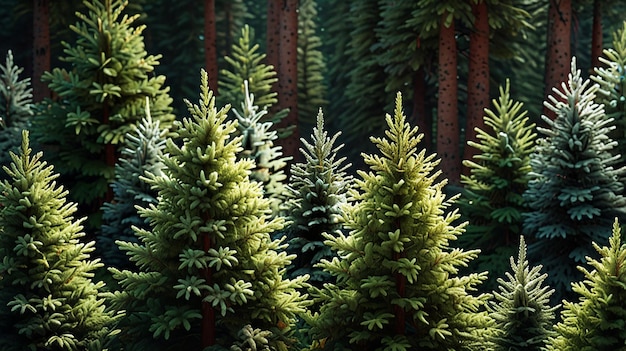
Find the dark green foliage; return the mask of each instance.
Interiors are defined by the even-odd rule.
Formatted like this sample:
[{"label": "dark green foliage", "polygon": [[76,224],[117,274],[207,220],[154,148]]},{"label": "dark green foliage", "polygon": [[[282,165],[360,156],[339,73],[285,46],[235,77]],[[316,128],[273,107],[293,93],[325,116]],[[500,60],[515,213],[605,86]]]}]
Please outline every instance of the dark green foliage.
[{"label": "dark green foliage", "polygon": [[77,13],[79,21],[70,28],[78,35],[75,44],[64,43],[65,56],[61,59],[71,66],[70,70],[56,68],[42,77],[59,99],[43,101],[33,123],[33,136],[49,151],[45,156],[59,171],[63,183],[68,186],[70,198],[75,200],[87,214],[97,212],[107,191],[107,182],[114,180],[114,166],[117,153],[123,144],[125,135],[133,131],[145,115],[146,96],[150,102],[152,117],[160,122],[163,128],[167,128],[174,118],[171,111],[168,89],[163,87],[165,76],[155,76],[153,72],[160,56],[148,55],[144,48],[142,32],[146,26],[133,26],[139,15],[132,16],[123,14],[128,1],[114,0],[85,1],[86,13]]},{"label": "dark green foliage", "polygon": [[510,87],[508,79],[505,86],[500,88],[499,100],[493,100],[494,110],[486,109],[484,119],[487,130],[476,129],[478,142],[468,141],[469,145],[480,151],[472,160],[464,160],[464,164],[470,171],[470,176],[462,175],[461,181],[464,186],[461,198],[458,202],[463,219],[469,221],[466,232],[456,244],[461,248],[481,248],[481,254],[470,266],[470,270],[475,271],[489,270],[493,274],[486,285],[492,291],[495,287],[495,279],[500,272],[504,272],[507,267],[507,259],[515,252],[522,225],[522,214],[525,210],[524,200],[522,196],[527,187],[530,169],[530,155],[534,148],[534,124],[530,123],[522,103],[512,100],[510,96]]},{"label": "dark green foliage", "polygon": [[244,89],[245,99],[241,105],[241,113],[234,109],[234,113],[238,122],[237,127],[238,133],[241,137],[241,150],[237,155],[238,159],[245,158],[255,162],[249,178],[262,184],[265,196],[271,200],[271,208],[274,215],[278,215],[285,200],[287,191],[284,184],[287,177],[283,171],[291,157],[282,157],[282,146],[273,144],[278,138],[277,133],[273,128],[274,124],[270,121],[261,122],[263,118],[268,112],[266,108],[259,110],[259,106],[255,104],[254,95],[248,91],[248,82],[244,80]]},{"label": "dark green foliage", "polygon": [[626,344],[626,277],[626,245],[622,244],[619,224],[616,220],[613,226],[612,234],[609,240],[609,246],[600,247],[597,243],[593,243],[594,248],[600,255],[600,259],[588,257],[587,264],[594,270],[590,271],[583,267],[579,267],[585,277],[583,281],[573,283],[573,290],[579,297],[578,302],[564,302],[564,309],[562,313],[562,322],[558,323],[555,328],[557,335],[550,340],[548,350],[560,351],[623,350]]},{"label": "dark green foliage", "polygon": [[111,185],[114,195],[112,201],[104,204],[102,210],[102,219],[103,223],[100,234],[97,238],[97,249],[105,265],[121,268],[130,268],[131,266],[127,256],[119,250],[115,240],[121,240],[127,242],[138,242],[132,227],[149,229],[145,219],[141,218],[137,211],[137,206],[145,208],[156,203],[157,192],[146,183],[143,177],[147,174],[161,175],[163,165],[161,161],[165,145],[165,136],[167,131],[161,128],[159,122],[152,120],[148,110],[146,116],[136,130],[125,138],[125,146],[121,153],[121,157],[116,166],[115,180]]},{"label": "dark green foliage", "polygon": [[[124,320],[120,338],[127,350],[160,350],[181,349],[200,350],[200,323],[209,323],[218,339],[216,345],[231,345],[240,340],[237,334],[246,325],[272,332],[272,347],[282,344],[278,336],[295,321],[295,315],[304,311],[306,304],[305,297],[295,290],[302,288],[307,277],[289,280],[282,277],[292,258],[284,252],[284,243],[270,238],[270,233],[283,228],[283,217],[270,218],[270,200],[263,197],[261,184],[249,180],[248,173],[255,167],[251,159],[237,159],[243,136],[233,136],[237,128],[237,121],[228,121],[228,106],[217,111],[213,94],[209,89],[207,73],[203,72],[199,105],[187,103],[191,116],[176,122],[177,136],[166,141],[163,175],[149,175],[145,180],[158,191],[158,203],[139,210],[140,214],[149,221],[151,229],[136,229],[140,243],[118,242],[122,250],[128,252],[131,261],[136,263],[136,271],[110,269],[122,288],[111,297],[115,307],[127,311],[129,317]],[[203,300],[207,309],[202,313]]]},{"label": "dark green foliage", "polygon": [[326,347],[330,349],[389,350],[471,350],[478,346],[479,340],[487,331],[490,319],[482,308],[488,295],[474,296],[470,294],[486,277],[486,273],[474,273],[467,276],[458,276],[458,269],[476,257],[479,250],[465,251],[448,247],[463,231],[463,227],[452,225],[459,216],[456,211],[448,211],[454,199],[445,197],[442,191],[446,181],[435,182],[440,173],[434,170],[437,164],[435,156],[416,149],[422,136],[405,122],[400,94],[397,95],[394,116],[387,115],[386,138],[371,138],[381,154],[364,155],[365,163],[370,166],[371,172],[359,171],[360,177],[351,193],[355,203],[346,208],[345,223],[351,234],[325,234],[326,242],[338,255],[331,260],[323,260],[321,266],[336,279],[336,283],[312,290],[321,306],[319,315],[307,316],[315,339],[326,339]]},{"label": "dark green foliage", "polygon": [[343,206],[347,204],[347,193],[351,186],[352,177],[346,174],[346,170],[350,165],[345,163],[345,157],[337,158],[337,153],[344,145],[334,146],[340,132],[329,138],[324,128],[324,120],[321,108],[317,117],[317,125],[313,128],[312,141],[308,142],[301,138],[303,146],[300,150],[306,162],[291,164],[290,180],[287,186],[289,200],[286,205],[285,211],[291,222],[288,229],[289,237],[289,243],[288,252],[294,253],[296,257],[287,271],[289,277],[295,277],[308,274],[312,284],[321,287],[322,283],[329,282],[331,275],[315,265],[323,259],[331,259],[333,255],[329,247],[325,245],[323,233],[334,235],[342,229]]},{"label": "dark green foliage", "polygon": [[494,334],[490,339],[494,346],[488,350],[499,351],[539,351],[543,349],[549,336],[553,335],[552,326],[557,306],[550,306],[549,301],[554,290],[543,284],[548,274],[540,274],[542,266],[530,266],[526,258],[526,246],[523,235],[520,239],[517,261],[510,257],[510,265],[511,271],[506,273],[506,279],[498,278],[499,291],[494,291],[495,300],[489,301],[489,313],[495,323],[493,327]]},{"label": "dark green foliage", "polygon": [[66,201],[67,192],[55,182],[59,174],[53,174],[53,167],[42,161],[42,152],[33,155],[29,147],[28,132],[24,131],[20,155],[11,153],[12,165],[3,168],[10,178],[2,183],[0,221],[2,232],[0,236],[0,255],[3,259],[0,268],[0,347],[3,351],[46,350],[103,350],[117,331],[112,328],[116,318],[108,309],[99,293],[104,287],[104,283],[93,281],[94,271],[103,265],[98,261],[89,258],[94,249],[94,242],[83,243],[82,220],[73,219],[77,204]]},{"label": "dark green foliage", "polygon": [[604,104],[607,118],[613,118],[615,121],[616,129],[611,135],[617,142],[616,150],[620,155],[619,165],[626,165],[626,56],[626,22],[624,22],[623,27],[614,33],[613,38],[612,47],[608,48],[604,50],[604,57],[600,57],[600,61],[606,66],[600,67],[594,67],[596,76],[591,76],[591,79],[600,85],[596,102]]},{"label": "dark green foliage", "polygon": [[315,126],[317,113],[320,108],[324,109],[328,103],[326,99],[326,84],[323,77],[326,73],[326,66],[321,48],[322,44],[317,32],[319,18],[318,13],[316,0],[304,0],[299,3],[298,14],[298,117],[300,123],[309,126]]},{"label": "dark green foliage", "polygon": [[0,64],[0,166],[8,166],[11,161],[9,151],[18,153],[21,143],[21,134],[23,129],[29,129],[30,123],[30,119],[33,113],[32,106],[32,89],[30,85],[30,78],[20,79],[23,70],[14,63],[12,51],[9,51],[6,56],[6,60],[4,65]]},{"label": "dark green foliage", "polygon": [[543,264],[549,274],[547,282],[559,292],[570,291],[570,282],[580,280],[580,274],[575,270],[575,266],[585,261],[585,257],[593,254],[592,242],[600,243],[606,242],[611,232],[611,223],[616,216],[623,217],[626,210],[626,202],[622,194],[624,185],[618,180],[624,176],[624,169],[613,169],[618,157],[611,153],[616,144],[607,134],[614,128],[613,120],[604,116],[603,106],[594,102],[598,86],[582,78],[573,58],[571,73],[560,89],[554,89],[554,93],[545,104],[557,114],[556,119],[542,118],[549,128],[537,128],[544,137],[538,140],[536,150],[531,156],[531,177],[524,198],[530,208],[524,217],[524,233],[530,237],[529,257]]}]

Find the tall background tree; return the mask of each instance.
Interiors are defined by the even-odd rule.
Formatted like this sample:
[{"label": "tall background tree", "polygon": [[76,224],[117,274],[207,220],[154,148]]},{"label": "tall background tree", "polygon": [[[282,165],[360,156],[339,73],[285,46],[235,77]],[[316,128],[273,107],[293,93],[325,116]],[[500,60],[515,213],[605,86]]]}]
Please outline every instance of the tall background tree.
[{"label": "tall background tree", "polygon": [[[570,71],[571,53],[572,2],[572,0],[550,0],[548,10],[547,51],[546,49],[544,92],[546,98],[552,94],[552,89],[560,87],[561,82],[565,81],[567,76]],[[553,110],[544,105],[543,114],[553,119],[556,117]]]}]

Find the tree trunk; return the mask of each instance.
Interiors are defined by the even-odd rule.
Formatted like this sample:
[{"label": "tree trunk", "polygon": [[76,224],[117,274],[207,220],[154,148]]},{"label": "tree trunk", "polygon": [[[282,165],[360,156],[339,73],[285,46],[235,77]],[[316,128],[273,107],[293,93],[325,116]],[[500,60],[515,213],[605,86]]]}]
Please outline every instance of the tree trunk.
[{"label": "tree trunk", "polygon": [[44,98],[52,96],[47,85],[41,81],[44,72],[50,71],[51,63],[50,40],[49,15],[49,0],[33,0],[33,7],[33,73],[32,78],[33,98],[33,102],[41,102]]},{"label": "tree trunk", "polygon": [[603,44],[602,21],[602,15],[601,13],[602,9],[601,5],[603,0],[594,0],[593,11],[592,45],[591,52],[591,67],[599,67],[602,63],[598,60],[602,56],[603,50]]},{"label": "tree trunk", "polygon": [[413,82],[413,101],[412,118],[413,124],[417,126],[420,133],[423,133],[424,136],[422,140],[424,147],[428,152],[432,152],[432,114],[426,112],[425,99],[426,92],[425,71],[423,67],[421,67],[414,73]]},{"label": "tree trunk", "polygon": [[447,26],[445,22],[448,12],[443,12],[439,29],[438,74],[437,139],[436,147],[438,156],[441,158],[440,166],[444,177],[448,179],[450,185],[458,185],[460,181],[461,160],[460,159],[460,141],[458,116],[457,73],[457,50],[454,20]]},{"label": "tree trunk", "polygon": [[[467,141],[471,140],[476,142],[476,135],[475,128],[484,129],[484,108],[489,105],[489,31],[488,10],[486,0],[476,3],[472,3],[472,12],[475,18],[474,27],[470,35],[469,54],[468,80],[467,87],[467,107],[464,150],[463,160],[471,160],[478,150],[468,145]],[[463,174],[469,174],[469,168],[463,167]]]},{"label": "tree trunk", "polygon": [[284,155],[293,157],[294,161],[298,160],[299,150],[298,111],[297,106],[298,97],[297,92],[298,87],[297,84],[297,53],[298,23],[298,0],[283,0],[280,10],[280,33],[278,74],[278,102],[277,106],[278,110],[289,109],[288,115],[279,122],[277,126],[278,129],[290,127],[294,127],[293,132],[286,137],[278,139],[277,143],[282,146]]},{"label": "tree trunk", "polygon": [[[571,56],[571,29],[572,7],[571,0],[550,0],[548,15],[548,27],[547,44],[545,68],[545,81],[544,100],[547,96],[552,95],[552,88],[557,87],[565,80],[570,72]],[[555,113],[544,106],[542,113],[552,119],[555,119]]]},{"label": "tree trunk", "polygon": [[216,96],[218,92],[218,73],[216,37],[215,0],[204,0],[204,40],[205,68],[208,74],[209,84],[210,88],[213,92]]},{"label": "tree trunk", "polygon": [[278,72],[280,39],[280,11],[279,7],[281,6],[280,2],[275,0],[268,0],[267,7],[267,27],[266,50],[266,64],[273,66],[275,71]]}]

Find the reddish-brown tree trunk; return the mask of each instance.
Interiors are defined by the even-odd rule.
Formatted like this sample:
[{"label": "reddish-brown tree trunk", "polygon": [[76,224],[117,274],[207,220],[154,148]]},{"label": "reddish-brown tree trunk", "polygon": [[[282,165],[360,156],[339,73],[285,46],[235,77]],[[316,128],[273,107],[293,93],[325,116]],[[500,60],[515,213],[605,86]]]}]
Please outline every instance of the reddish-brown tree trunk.
[{"label": "reddish-brown tree trunk", "polygon": [[[552,94],[552,88],[560,86],[561,82],[565,81],[571,69],[571,28],[572,6],[571,0],[550,0],[548,15],[548,24],[547,47],[545,67],[545,85],[544,96],[547,100],[547,96]],[[554,120],[555,114],[545,106],[542,113]]]},{"label": "reddish-brown tree trunk", "polygon": [[50,41],[49,14],[49,0],[33,0],[33,7],[33,74],[32,78],[33,98],[33,102],[38,102],[51,95],[47,84],[41,81],[44,72],[50,71],[51,62]]},{"label": "reddish-brown tree trunk", "polygon": [[278,128],[285,128],[294,126],[293,132],[289,136],[278,139],[278,144],[282,146],[284,155],[293,157],[294,161],[299,159],[299,149],[298,112],[297,103],[298,99],[297,90],[297,49],[298,27],[298,0],[283,0],[280,9],[280,32],[278,74],[278,100],[277,108],[280,110],[285,109],[289,109],[289,114],[278,123]]},{"label": "reddish-brown tree trunk", "polygon": [[[472,12],[475,18],[474,27],[470,35],[469,54],[468,80],[467,87],[467,112],[466,117],[465,140],[463,159],[467,160],[472,159],[478,150],[468,145],[467,141],[471,140],[476,142],[476,135],[475,128],[484,129],[484,108],[488,106],[489,102],[489,31],[488,10],[486,0],[476,3],[472,2]],[[469,168],[463,167],[463,174],[469,174]]]},{"label": "reddish-brown tree trunk", "polygon": [[208,72],[209,86],[216,96],[218,92],[218,79],[217,48],[216,43],[217,39],[216,32],[215,4],[215,0],[204,0],[204,38],[205,70]]},{"label": "reddish-brown tree trunk", "polygon": [[268,0],[267,7],[267,27],[266,50],[266,64],[273,66],[275,71],[278,72],[280,39],[280,10],[281,2],[274,0]]},{"label": "reddish-brown tree trunk", "polygon": [[599,67],[602,63],[598,60],[602,56],[603,50],[603,44],[602,21],[602,15],[601,13],[602,9],[601,5],[603,0],[594,0],[592,36],[591,61],[592,67]]},{"label": "reddish-brown tree trunk", "polygon": [[461,169],[459,124],[458,120],[457,81],[457,50],[454,21],[453,21],[446,27],[445,20],[449,13],[443,12],[441,19],[439,32],[438,59],[438,90],[437,123],[437,140],[436,147],[438,156],[441,158],[440,167],[444,177],[448,179],[450,185],[458,185],[460,182],[460,173]]},{"label": "reddish-brown tree trunk", "polygon": [[426,92],[425,71],[423,67],[421,67],[414,73],[413,82],[413,99],[412,120],[414,124],[418,126],[419,133],[423,133],[422,145],[423,144],[425,149],[430,152],[432,147],[432,114],[426,113],[425,98]]}]

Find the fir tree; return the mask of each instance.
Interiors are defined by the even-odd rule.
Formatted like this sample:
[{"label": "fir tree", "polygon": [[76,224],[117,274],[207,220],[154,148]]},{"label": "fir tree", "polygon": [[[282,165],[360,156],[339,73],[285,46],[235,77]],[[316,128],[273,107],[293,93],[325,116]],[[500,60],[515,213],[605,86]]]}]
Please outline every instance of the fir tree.
[{"label": "fir tree", "polygon": [[493,329],[494,333],[490,340],[493,344],[492,351],[539,351],[543,349],[549,336],[553,335],[552,326],[557,306],[550,306],[549,301],[554,290],[543,284],[548,274],[540,274],[542,265],[531,267],[526,257],[527,248],[523,236],[521,236],[517,261],[510,257],[510,265],[511,271],[506,273],[506,279],[498,278],[499,291],[494,291],[495,300],[489,301],[489,313],[495,323]]},{"label": "fir tree", "polygon": [[85,0],[86,13],[77,13],[79,21],[70,28],[78,35],[75,44],[63,43],[65,56],[60,59],[70,65],[70,70],[56,68],[42,77],[59,99],[55,100],[46,100],[34,120],[33,137],[50,150],[45,156],[59,171],[62,182],[68,186],[70,198],[79,203],[79,211],[89,215],[99,212],[103,200],[107,197],[108,183],[114,179],[114,165],[126,135],[134,130],[145,114],[146,97],[149,97],[152,116],[166,129],[174,118],[171,111],[168,89],[164,87],[165,77],[152,75],[161,55],[148,55],[145,50],[142,33],[146,26],[134,24],[140,15],[125,15],[124,10],[129,1],[115,0]]},{"label": "fir tree", "polygon": [[11,161],[9,151],[17,153],[20,147],[22,130],[29,129],[30,123],[30,119],[33,113],[32,96],[32,89],[30,85],[30,78],[20,79],[20,75],[24,69],[15,65],[12,52],[8,51],[4,65],[0,65],[0,165],[4,166],[8,166]]},{"label": "fir tree", "polygon": [[103,265],[98,261],[89,258],[94,249],[94,242],[83,243],[82,220],[75,220],[76,204],[66,201],[67,191],[56,184],[57,174],[53,173],[53,167],[42,161],[42,152],[33,155],[29,145],[28,132],[24,130],[20,155],[11,152],[12,164],[4,169],[10,178],[2,183],[0,221],[2,232],[0,239],[0,254],[3,258],[0,269],[0,312],[3,317],[0,322],[0,349],[8,351],[37,350],[104,350],[117,330],[113,329],[113,324],[117,318],[108,310],[104,300],[99,293],[104,287],[104,283],[93,281],[94,271]]},{"label": "fir tree", "polygon": [[[507,257],[512,256],[517,245],[516,240],[521,233],[522,215],[526,210],[522,194],[526,191],[530,169],[530,155],[534,148],[535,135],[534,130],[535,125],[530,123],[522,104],[510,98],[510,85],[508,79],[505,86],[500,88],[499,100],[493,100],[494,110],[485,109],[484,124],[490,128],[484,130],[476,129],[478,142],[468,141],[468,145],[480,150],[473,160],[464,160],[464,164],[470,171],[470,176],[462,175],[463,193],[458,203],[463,219],[469,221],[466,232],[457,243],[459,247],[481,248],[481,255],[469,265],[471,271],[489,270],[493,272],[505,272]],[[495,289],[495,278],[493,274],[485,286],[491,290]]]},{"label": "fir tree", "polygon": [[356,203],[347,208],[345,216],[346,227],[351,230],[350,234],[325,235],[327,244],[339,255],[331,260],[323,260],[321,266],[336,279],[336,284],[328,284],[313,293],[322,306],[318,316],[306,317],[312,328],[313,338],[326,339],[326,347],[340,345],[361,350],[471,350],[479,343],[478,336],[487,331],[489,319],[482,307],[489,295],[474,296],[469,293],[486,277],[486,273],[476,273],[466,276],[458,276],[458,269],[477,256],[479,250],[450,249],[448,245],[462,233],[463,225],[456,226],[452,223],[459,217],[456,211],[447,212],[454,198],[446,199],[442,191],[446,181],[435,182],[440,173],[434,170],[437,164],[434,154],[427,156],[424,150],[416,152],[421,135],[405,121],[400,94],[397,94],[394,116],[387,115],[386,138],[371,138],[382,155],[364,155],[365,163],[370,166],[371,172],[359,171],[361,179],[356,181],[356,188],[350,192]]},{"label": "fir tree", "polygon": [[291,222],[288,229],[289,237],[289,252],[297,255],[287,273],[290,277],[295,277],[308,274],[311,282],[319,287],[325,282],[329,282],[331,277],[329,273],[316,266],[322,259],[332,259],[332,253],[329,247],[325,245],[323,233],[327,233],[333,235],[342,229],[343,206],[347,204],[347,195],[352,177],[345,172],[350,165],[345,163],[346,157],[337,158],[337,153],[344,145],[334,146],[341,132],[329,137],[324,128],[324,118],[320,108],[317,118],[317,124],[311,136],[312,141],[308,142],[301,138],[303,146],[300,150],[304,157],[305,162],[292,164],[288,189],[288,199],[285,210]]},{"label": "fir tree", "polygon": [[237,129],[242,138],[242,149],[238,154],[238,158],[246,158],[254,161],[254,167],[251,171],[250,178],[261,183],[265,194],[271,201],[272,212],[276,215],[280,214],[281,206],[285,200],[287,191],[285,187],[284,182],[287,177],[283,171],[291,157],[282,157],[282,147],[273,143],[278,139],[277,132],[273,130],[274,124],[270,121],[261,122],[263,118],[268,112],[266,108],[261,109],[255,104],[254,95],[248,90],[248,81],[244,81],[245,100],[241,105],[241,113],[236,110],[233,110],[238,122]]},{"label": "fir tree", "polygon": [[147,229],[147,222],[137,213],[137,206],[145,208],[156,203],[157,194],[143,178],[148,173],[161,176],[163,153],[167,131],[161,128],[159,122],[152,119],[147,105],[146,116],[136,130],[127,136],[124,148],[121,152],[121,157],[116,166],[116,173],[115,180],[111,185],[114,195],[112,201],[104,204],[102,209],[103,215],[103,223],[97,244],[97,249],[104,263],[108,266],[114,266],[120,268],[130,268],[131,266],[125,254],[119,250],[115,240],[121,240],[127,242],[138,242],[132,227]]},{"label": "fir tree", "polygon": [[604,117],[604,107],[594,102],[598,86],[582,78],[573,58],[572,69],[567,82],[562,83],[561,89],[553,89],[554,93],[545,104],[556,113],[556,119],[542,118],[549,128],[537,128],[545,136],[538,140],[536,150],[531,156],[531,172],[527,190],[523,196],[530,209],[524,216],[524,233],[532,238],[529,248],[529,256],[543,264],[549,274],[547,282],[559,292],[570,291],[570,282],[581,280],[574,267],[584,261],[593,251],[591,242],[605,242],[610,235],[612,219],[618,216],[623,217],[626,210],[626,202],[622,194],[623,184],[619,181],[625,170],[612,168],[619,156],[611,153],[616,144],[607,134],[613,129],[613,119]]},{"label": "fir tree", "polygon": [[578,302],[571,302],[565,301],[562,313],[562,321],[555,326],[557,336],[551,338],[547,349],[559,351],[600,350],[624,350],[626,343],[626,306],[624,302],[626,298],[626,245],[622,244],[619,223],[615,220],[608,247],[600,247],[597,243],[593,243],[594,248],[600,255],[600,259],[587,258],[587,264],[592,267],[592,271],[579,267],[585,277],[583,281],[573,283],[573,290],[579,297]]},{"label": "fir tree", "polygon": [[304,296],[295,290],[303,287],[306,277],[293,280],[283,279],[285,268],[293,257],[286,254],[281,240],[271,240],[270,233],[283,227],[283,217],[269,218],[270,201],[264,197],[261,184],[249,180],[248,175],[255,165],[251,159],[236,159],[241,147],[242,136],[233,137],[237,127],[237,121],[227,121],[228,106],[217,111],[212,93],[208,87],[208,75],[203,71],[199,105],[188,103],[190,116],[177,123],[177,137],[166,141],[163,175],[149,175],[145,180],[158,191],[158,203],[139,210],[140,214],[149,221],[151,230],[136,228],[140,243],[119,242],[120,248],[128,253],[137,266],[136,271],[110,269],[122,288],[111,297],[115,307],[128,311],[120,337],[127,350],[201,349],[213,345],[231,345],[239,340],[237,333],[248,324],[254,329],[273,332],[270,344],[276,347],[282,342],[277,339],[283,328],[294,323],[296,313],[304,312]]}]

